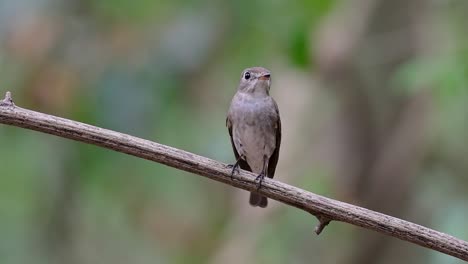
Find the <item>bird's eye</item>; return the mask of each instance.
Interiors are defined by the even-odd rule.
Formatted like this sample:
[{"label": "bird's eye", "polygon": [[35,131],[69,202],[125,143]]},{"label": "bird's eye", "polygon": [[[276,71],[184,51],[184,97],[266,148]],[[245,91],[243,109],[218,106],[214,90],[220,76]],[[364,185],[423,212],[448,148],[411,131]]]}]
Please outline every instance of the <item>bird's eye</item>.
[{"label": "bird's eye", "polygon": [[248,78],[249,80],[251,76],[250,72],[246,71],[248,72],[245,72],[244,77],[244,79],[248,80]]}]

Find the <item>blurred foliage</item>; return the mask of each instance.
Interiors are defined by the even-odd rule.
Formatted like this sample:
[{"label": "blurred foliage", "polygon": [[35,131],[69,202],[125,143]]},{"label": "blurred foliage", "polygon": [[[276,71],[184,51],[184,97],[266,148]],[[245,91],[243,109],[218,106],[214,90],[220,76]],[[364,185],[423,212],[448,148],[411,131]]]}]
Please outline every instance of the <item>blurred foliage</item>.
[{"label": "blurred foliage", "polygon": [[[277,178],[315,192],[336,198],[342,198],[330,160],[337,158],[329,153],[338,143],[325,139],[336,130],[325,131],[323,127],[332,127],[337,101],[326,89],[316,89],[320,67],[317,54],[318,32],[324,21],[344,2],[331,0],[309,1],[260,0],[256,1],[158,1],[142,0],[60,1],[0,0],[0,93],[10,89],[18,105],[141,137],[226,162],[234,159],[224,123],[225,115],[243,67],[262,65],[273,70],[273,95],[278,99],[283,119],[284,141]],[[218,263],[240,263],[245,258],[248,263],[335,263],[346,258],[355,231],[353,227],[333,223],[318,240],[313,233],[315,218],[298,210],[271,201],[270,211],[249,208],[245,192],[161,165],[99,148],[22,129],[0,125],[0,263]],[[390,80],[402,95],[409,98],[427,90],[436,103],[430,130],[431,138],[423,168],[418,172],[420,185],[414,190],[420,219],[430,210],[434,220],[430,227],[467,239],[465,219],[468,211],[465,203],[468,184],[466,160],[468,149],[463,139],[468,128],[466,102],[468,98],[468,37],[466,33],[466,3],[462,1],[432,1],[438,11],[433,23],[449,34],[440,42],[432,43],[437,52],[408,59],[393,73]],[[457,263],[455,259],[425,250],[417,251],[420,263]],[[231,252],[229,243],[240,243]],[[238,235],[246,240],[230,241]],[[302,75],[308,75],[305,82],[300,81]],[[320,148],[321,141],[331,143]],[[435,199],[439,207],[431,208]],[[303,112],[293,112],[300,106]]]}]

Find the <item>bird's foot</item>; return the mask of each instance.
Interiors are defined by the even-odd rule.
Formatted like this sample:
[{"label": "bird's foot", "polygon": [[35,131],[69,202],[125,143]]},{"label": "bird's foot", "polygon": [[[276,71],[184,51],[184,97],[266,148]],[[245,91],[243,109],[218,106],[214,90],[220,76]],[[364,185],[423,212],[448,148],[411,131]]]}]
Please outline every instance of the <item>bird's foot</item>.
[{"label": "bird's foot", "polygon": [[232,168],[231,174],[230,175],[232,181],[233,179],[233,177],[234,173],[238,173],[240,172],[239,167],[239,162],[234,163],[236,164],[231,164],[227,165],[228,168]]},{"label": "bird's foot", "polygon": [[255,179],[255,182],[257,182],[257,190],[259,190],[261,188],[263,180],[264,180],[265,176],[265,174],[264,173],[260,173]]}]

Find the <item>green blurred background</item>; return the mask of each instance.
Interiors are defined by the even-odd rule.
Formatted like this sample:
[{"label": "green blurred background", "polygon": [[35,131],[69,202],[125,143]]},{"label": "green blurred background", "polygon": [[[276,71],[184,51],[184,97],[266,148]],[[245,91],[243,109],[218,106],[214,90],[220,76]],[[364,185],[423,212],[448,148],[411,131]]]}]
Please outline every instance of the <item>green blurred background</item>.
[{"label": "green blurred background", "polygon": [[[225,115],[243,69],[250,66],[264,66],[273,72],[272,94],[278,102],[283,122],[283,141],[276,178],[313,192],[405,219],[468,240],[468,144],[466,139],[468,128],[468,0],[408,0],[236,1],[24,0],[0,0],[0,93],[11,90],[15,101],[20,106],[126,133],[230,163],[234,160],[225,123]],[[249,207],[247,192],[154,163],[95,147],[27,130],[0,125],[0,263],[399,263],[463,263],[457,259],[392,238],[346,224],[334,222],[318,237],[314,234],[315,218],[297,209],[272,201],[266,210]]]}]

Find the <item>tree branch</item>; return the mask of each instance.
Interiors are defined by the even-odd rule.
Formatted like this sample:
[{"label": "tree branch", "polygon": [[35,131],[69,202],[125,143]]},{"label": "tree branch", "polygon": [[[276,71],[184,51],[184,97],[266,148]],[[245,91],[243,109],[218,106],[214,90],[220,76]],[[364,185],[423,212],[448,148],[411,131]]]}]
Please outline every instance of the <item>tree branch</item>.
[{"label": "tree branch", "polygon": [[[256,191],[255,175],[242,170],[234,176],[234,180],[229,179],[231,170],[226,164],[198,155],[143,139],[117,132],[66,119],[25,109],[15,106],[9,92],[7,92],[5,99],[0,102],[0,123],[6,124],[42,132],[74,140],[99,146],[160,163],[178,169],[199,175],[249,191]],[[270,198],[306,211],[316,216],[319,220],[319,224],[315,230],[318,235],[331,220],[344,222],[365,228],[428,248],[468,261],[468,242],[461,240],[449,235],[406,221],[360,207],[324,197],[266,177],[258,193]]]}]

